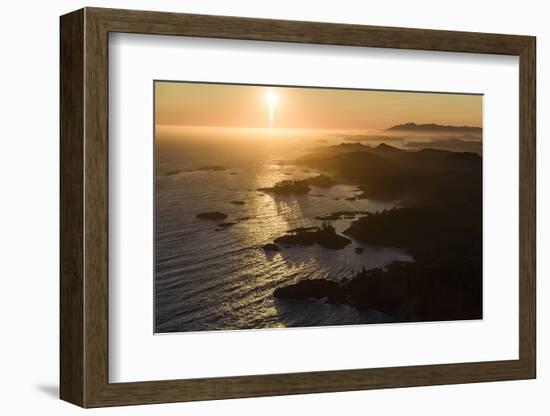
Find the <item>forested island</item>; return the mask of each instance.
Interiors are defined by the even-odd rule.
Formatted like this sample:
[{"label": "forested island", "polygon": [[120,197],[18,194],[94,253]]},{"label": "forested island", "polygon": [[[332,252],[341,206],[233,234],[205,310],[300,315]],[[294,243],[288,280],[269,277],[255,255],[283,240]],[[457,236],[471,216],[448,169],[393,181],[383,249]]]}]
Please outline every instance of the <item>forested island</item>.
[{"label": "forested island", "polygon": [[318,175],[316,176],[300,180],[283,180],[270,187],[259,188],[258,190],[266,193],[283,194],[305,194],[310,192],[312,186],[329,187],[335,184],[332,178],[326,175]]},{"label": "forested island", "polygon": [[286,235],[276,238],[274,242],[277,244],[290,245],[298,245],[307,246],[317,244],[325,248],[334,249],[342,249],[351,244],[351,240],[337,234],[334,227],[328,223],[324,222],[321,227],[307,227],[288,231]]}]

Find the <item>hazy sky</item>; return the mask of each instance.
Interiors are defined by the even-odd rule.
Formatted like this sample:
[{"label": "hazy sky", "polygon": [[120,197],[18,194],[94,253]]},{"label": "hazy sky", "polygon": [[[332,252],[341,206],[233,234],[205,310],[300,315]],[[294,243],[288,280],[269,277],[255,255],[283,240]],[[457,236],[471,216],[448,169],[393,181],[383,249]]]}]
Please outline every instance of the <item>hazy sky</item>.
[{"label": "hazy sky", "polygon": [[276,87],[165,82],[155,82],[156,123],[160,125],[174,125],[260,128],[264,127],[285,128],[366,130],[381,129],[408,122],[456,125],[482,126],[482,95],[472,95],[417,93],[359,90]]}]

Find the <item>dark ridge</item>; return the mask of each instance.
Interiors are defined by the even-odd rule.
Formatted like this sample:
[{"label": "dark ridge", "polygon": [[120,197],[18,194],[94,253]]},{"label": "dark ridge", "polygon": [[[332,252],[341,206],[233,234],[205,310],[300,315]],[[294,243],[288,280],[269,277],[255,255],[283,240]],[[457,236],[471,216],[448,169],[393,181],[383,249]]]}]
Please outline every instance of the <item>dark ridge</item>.
[{"label": "dark ridge", "polygon": [[417,124],[413,122],[410,122],[390,127],[384,131],[393,132],[420,132],[424,133],[429,132],[438,132],[461,133],[475,133],[482,134],[482,128],[473,126],[463,126],[441,125],[436,124],[432,123],[428,124]]}]

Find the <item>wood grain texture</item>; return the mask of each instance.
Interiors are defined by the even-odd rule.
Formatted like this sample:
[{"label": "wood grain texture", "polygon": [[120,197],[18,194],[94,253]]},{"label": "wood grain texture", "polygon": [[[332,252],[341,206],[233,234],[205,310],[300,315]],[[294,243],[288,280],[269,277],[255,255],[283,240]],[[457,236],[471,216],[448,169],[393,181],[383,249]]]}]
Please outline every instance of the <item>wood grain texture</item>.
[{"label": "wood grain texture", "polygon": [[84,209],[85,213],[84,228],[86,236],[84,262],[85,315],[84,330],[86,335],[85,352],[86,373],[85,378],[85,407],[96,401],[108,379],[108,192],[108,32],[101,29],[99,21],[86,12],[85,50],[84,54],[86,65],[84,69],[85,88],[84,105],[85,122],[84,137],[84,154],[85,162],[84,185],[86,190],[84,198]]},{"label": "wood grain texture", "polygon": [[386,27],[349,24],[342,24],[220,16],[94,8],[86,8],[88,15],[93,15],[93,19],[101,22],[102,27],[111,32],[137,33],[199,37],[254,40],[303,43],[375,47],[481,53],[518,55],[529,42],[530,37],[495,34]]},{"label": "wood grain texture", "polygon": [[[534,37],[490,34],[272,20],[107,9],[87,8],[62,17],[61,22],[61,375],[61,395],[63,399],[84,407],[91,407],[342,391],[535,378],[536,373],[535,292],[535,43]],[[284,374],[128,383],[109,383],[108,378],[108,38],[108,32],[118,32],[286,42],[516,55],[520,57],[520,262],[519,278],[520,298],[519,360]]]},{"label": "wood grain texture", "polygon": [[520,307],[519,332],[520,343],[519,350],[520,359],[529,370],[532,377],[536,378],[536,216],[536,41],[534,37],[523,50],[520,55],[520,102],[519,106],[520,122],[520,150],[520,190],[520,222],[519,226],[520,240],[519,278],[520,282],[519,292],[520,298],[519,303]]},{"label": "wood grain texture", "polygon": [[83,111],[84,77],[84,11],[78,11],[61,19],[60,26],[60,144],[60,362],[60,398],[79,405],[84,405],[83,379],[85,372],[83,357],[84,343],[84,323],[83,306],[84,302],[83,275],[84,232],[83,225],[83,179],[84,165],[83,150],[84,116]]}]

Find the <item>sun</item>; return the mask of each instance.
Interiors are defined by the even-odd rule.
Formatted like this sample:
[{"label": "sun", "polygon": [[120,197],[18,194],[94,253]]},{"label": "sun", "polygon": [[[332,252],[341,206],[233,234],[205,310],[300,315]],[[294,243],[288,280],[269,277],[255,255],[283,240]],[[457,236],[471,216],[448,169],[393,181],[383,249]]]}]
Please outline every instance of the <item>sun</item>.
[{"label": "sun", "polygon": [[266,92],[266,98],[268,105],[270,108],[274,108],[276,105],[278,101],[278,96],[274,91],[270,90]]},{"label": "sun", "polygon": [[279,100],[278,94],[273,91],[274,90],[268,90],[265,95],[265,97],[268,109],[269,125],[270,128],[274,128],[275,110]]}]

